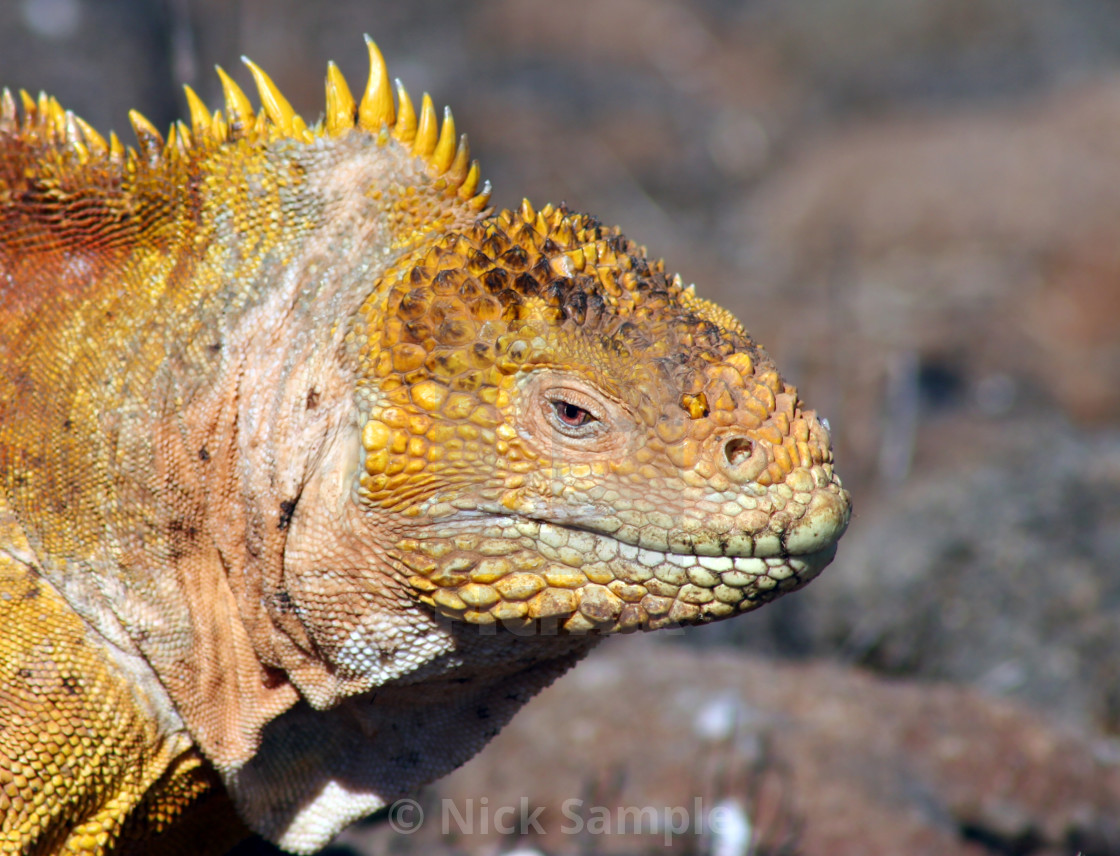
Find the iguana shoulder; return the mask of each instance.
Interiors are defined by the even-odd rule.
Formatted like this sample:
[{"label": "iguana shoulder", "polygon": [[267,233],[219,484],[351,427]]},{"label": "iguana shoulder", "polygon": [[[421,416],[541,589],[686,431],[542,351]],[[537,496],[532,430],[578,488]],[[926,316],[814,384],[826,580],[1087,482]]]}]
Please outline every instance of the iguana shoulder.
[{"label": "iguana shoulder", "polygon": [[829,562],[849,517],[849,500],[834,473],[827,430],[730,313],[698,297],[617,230],[559,206],[493,213],[465,141],[425,95],[418,111],[399,84],[395,96],[379,52],[370,42],[371,75],[359,100],[330,65],[323,121],[308,127],[255,65],[260,112],[224,73],[225,111],[211,114],[188,89],[191,119],[163,135],[134,113],[135,149],[102,137],[48,97],[0,100],[0,674],[0,784],[5,848],[20,852],[103,851],[166,845],[207,815],[235,839],[239,821],[295,852],[315,851],[343,826],[463,763],[528,699],[608,634],[738,615],[806,583]]},{"label": "iguana shoulder", "polygon": [[[0,498],[0,650],[0,853],[93,853],[120,840],[144,842],[137,852],[156,845],[163,853],[198,853],[198,847],[177,848],[176,842],[191,841],[191,828],[201,829],[199,818],[205,817],[205,839],[221,850],[245,835],[214,770],[184,731],[161,724],[160,705],[149,696],[150,682],[129,681],[121,657],[110,654],[101,640],[92,640],[89,628],[43,576],[16,520]],[[127,844],[116,852],[130,852]]]}]

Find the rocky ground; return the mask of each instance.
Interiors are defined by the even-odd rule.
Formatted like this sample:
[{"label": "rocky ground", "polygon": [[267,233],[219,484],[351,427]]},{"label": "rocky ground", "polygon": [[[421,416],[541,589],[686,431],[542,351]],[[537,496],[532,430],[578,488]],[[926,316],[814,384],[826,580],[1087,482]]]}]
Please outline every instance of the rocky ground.
[{"label": "rocky ground", "polygon": [[[830,662],[783,663],[728,649],[704,652],[640,637],[614,642],[539,697],[481,756],[431,789],[422,802],[424,822],[407,838],[384,823],[346,833],[345,840],[371,853],[491,853],[529,844],[541,853],[718,853],[736,827],[726,816],[749,818],[754,853],[814,856],[982,856],[989,853],[1120,853],[1120,745],[1067,728],[1058,728],[1040,714],[961,685],[879,677]],[[401,815],[399,824],[413,824],[414,815]]]},{"label": "rocky ground", "polygon": [[[1120,19],[1106,0],[566,0],[487,0],[479,3],[225,0],[14,0],[0,5],[0,84],[49,90],[99,128],[127,128],[126,109],[136,106],[162,126],[186,109],[174,82],[187,81],[216,104],[215,61],[249,82],[236,57],[245,52],[266,68],[305,116],[319,113],[324,63],[334,57],[355,85],[364,77],[363,30],[381,42],[394,75],[453,107],[503,205],[558,199],[617,223],[739,315],[831,422],[857,513],[834,566],[807,590],[741,620],[659,639],[614,642],[531,705],[484,754],[421,798],[430,818],[414,836],[395,835],[385,823],[351,831],[336,852],[539,853],[824,854],[1120,854],[1120,241]],[[564,800],[593,806],[691,809],[687,831],[664,838],[677,818],[658,814],[659,834],[602,835],[565,828]],[[544,809],[541,834],[438,834],[441,799],[481,822],[480,808]],[[724,836],[697,833],[709,810],[722,804],[738,819]]]}]

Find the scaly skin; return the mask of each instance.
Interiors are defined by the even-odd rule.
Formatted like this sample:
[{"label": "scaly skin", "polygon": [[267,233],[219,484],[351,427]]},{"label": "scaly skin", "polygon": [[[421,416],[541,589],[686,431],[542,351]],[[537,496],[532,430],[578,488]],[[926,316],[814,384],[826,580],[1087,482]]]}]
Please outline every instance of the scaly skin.
[{"label": "scaly skin", "polygon": [[589,217],[549,206],[494,213],[449,115],[441,126],[426,95],[418,117],[402,88],[395,104],[381,56],[370,42],[371,77],[358,104],[331,65],[324,123],[310,130],[255,65],[261,113],[223,73],[226,113],[210,115],[189,89],[193,127],[178,124],[166,140],[134,113],[138,150],[105,140],[49,99],[0,102],[0,782],[0,851],[33,853],[197,850],[202,828],[216,853],[244,833],[229,804],[249,826],[296,853],[320,849],[342,826],[466,761],[528,699],[609,632],[704,622],[744,612],[806,583],[829,562],[850,515],[848,498],[834,474],[827,432],[732,315],[695,295],[622,235]]}]

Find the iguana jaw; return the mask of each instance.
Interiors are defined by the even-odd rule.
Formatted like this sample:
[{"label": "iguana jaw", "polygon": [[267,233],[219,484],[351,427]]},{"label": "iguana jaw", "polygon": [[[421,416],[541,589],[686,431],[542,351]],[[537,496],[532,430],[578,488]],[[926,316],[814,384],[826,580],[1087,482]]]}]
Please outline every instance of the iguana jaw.
[{"label": "iguana jaw", "polygon": [[[761,509],[767,509],[763,529],[731,528],[721,533],[698,524],[689,529],[661,530],[651,523],[639,528],[621,522],[617,509],[594,510],[586,505],[574,510],[539,503],[528,516],[514,516],[489,507],[490,514],[460,511],[421,527],[422,531],[398,542],[392,556],[407,569],[408,581],[422,602],[446,617],[481,625],[498,624],[519,633],[606,633],[658,628],[679,623],[699,624],[749,611],[811,581],[831,562],[850,515],[847,494],[822,466],[810,471],[818,485],[813,491],[784,500],[781,488],[760,492],[741,519],[757,521]],[[677,519],[699,523],[700,518],[679,513],[690,498],[681,496]],[[789,513],[795,506],[803,509],[795,519]]]},{"label": "iguana jaw", "polygon": [[[764,556],[711,556],[665,552],[636,547],[602,533],[522,519],[488,527],[487,531],[527,533],[508,542],[515,552],[499,559],[471,552],[469,539],[427,540],[429,554],[446,547],[452,573],[412,555],[401,560],[415,571],[408,579],[422,601],[444,616],[481,625],[497,624],[518,633],[607,633],[659,628],[676,624],[700,624],[748,611],[809,582],[829,564],[837,551],[834,543],[811,553]],[[481,545],[484,551],[495,552],[493,542]],[[405,541],[399,547],[414,548],[413,543]]]}]

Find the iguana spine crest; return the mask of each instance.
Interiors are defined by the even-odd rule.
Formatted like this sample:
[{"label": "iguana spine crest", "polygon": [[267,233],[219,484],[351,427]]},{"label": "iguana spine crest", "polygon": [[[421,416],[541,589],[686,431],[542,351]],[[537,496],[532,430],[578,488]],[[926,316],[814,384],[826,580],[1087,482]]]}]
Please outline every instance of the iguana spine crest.
[{"label": "iguana spine crest", "polygon": [[161,161],[186,157],[192,149],[243,140],[253,145],[287,139],[310,144],[323,136],[341,137],[356,129],[379,135],[384,134],[409,147],[412,155],[422,160],[433,178],[441,179],[446,190],[452,191],[471,208],[479,212],[487,207],[491,192],[489,181],[481,185],[478,160],[471,160],[467,134],[458,135],[450,108],[445,108],[441,124],[430,95],[423,93],[419,115],[401,81],[395,81],[396,107],[384,57],[375,42],[366,35],[371,70],[360,102],[356,102],[343,75],[333,61],[328,64],[326,83],[326,109],[323,121],[311,127],[293,108],[269,76],[247,57],[241,57],[254,79],[262,107],[256,112],[244,92],[221,67],[216,67],[223,91],[225,110],[210,111],[190,86],[183,85],[192,122],[189,128],[181,119],[172,124],[166,137],[138,110],[128,114],[138,145],[125,147],[113,131],[107,140],[90,125],[44,92],[37,99],[21,89],[22,121],[15,100],[7,87],[0,94],[0,132],[16,135],[69,153],[81,165],[106,160],[120,171],[134,170],[140,160],[153,167]]}]

